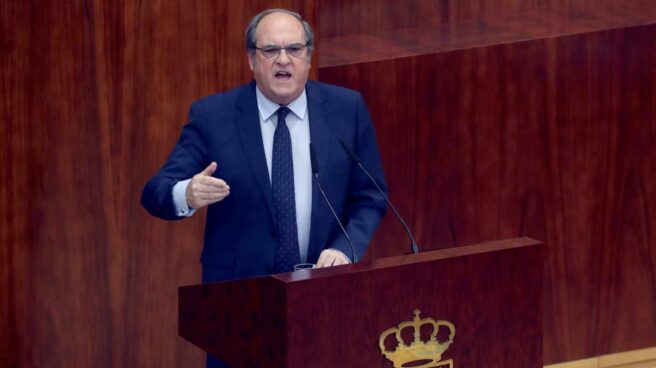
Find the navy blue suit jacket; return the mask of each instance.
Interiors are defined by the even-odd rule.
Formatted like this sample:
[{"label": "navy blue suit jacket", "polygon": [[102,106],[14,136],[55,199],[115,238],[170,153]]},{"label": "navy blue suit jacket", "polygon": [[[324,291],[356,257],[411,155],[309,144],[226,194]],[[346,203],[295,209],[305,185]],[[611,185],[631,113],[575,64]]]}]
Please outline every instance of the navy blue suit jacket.
[{"label": "navy blue suit jacket", "polygon": [[[221,271],[214,279],[225,279],[258,276],[272,272],[276,245],[276,219],[271,188],[262,140],[254,82],[223,93],[212,95],[196,102],[191,106],[189,121],[184,127],[177,143],[163,167],[145,186],[142,196],[142,204],[152,215],[165,219],[177,219],[172,197],[172,188],[179,181],[190,178],[201,171],[214,160],[219,164],[213,176],[224,179],[230,186],[230,195],[223,200],[208,206],[204,245],[201,257],[203,265]],[[316,149],[321,184],[345,226],[354,245],[358,258],[362,257],[374,232],[386,210],[386,204],[365,175],[361,173],[341,147],[338,140],[342,139],[350,145],[384,190],[386,186],[374,131],[368,111],[360,94],[347,89],[308,80],[306,86],[311,140]],[[308,249],[308,262],[316,262],[321,251],[326,248],[335,248],[352,258],[352,251],[313,181],[310,237]]]}]

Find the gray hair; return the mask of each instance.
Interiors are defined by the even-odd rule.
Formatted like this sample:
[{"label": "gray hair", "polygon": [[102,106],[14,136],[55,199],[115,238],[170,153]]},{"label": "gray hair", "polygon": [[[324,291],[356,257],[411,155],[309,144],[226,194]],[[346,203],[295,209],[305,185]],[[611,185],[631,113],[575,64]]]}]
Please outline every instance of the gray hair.
[{"label": "gray hair", "polygon": [[278,12],[287,14],[297,19],[301,23],[304,30],[308,57],[310,60],[314,45],[314,34],[310,25],[298,13],[280,8],[274,8],[265,10],[254,16],[249,23],[245,31],[246,45],[247,51],[253,58],[257,42],[256,35],[256,29],[260,21],[267,15]]}]

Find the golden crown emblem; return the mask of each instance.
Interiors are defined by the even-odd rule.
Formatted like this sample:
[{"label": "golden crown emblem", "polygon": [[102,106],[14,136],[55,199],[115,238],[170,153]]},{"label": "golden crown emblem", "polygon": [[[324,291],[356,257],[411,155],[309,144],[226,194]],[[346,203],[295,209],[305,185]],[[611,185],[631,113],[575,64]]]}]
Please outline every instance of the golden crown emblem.
[{"label": "golden crown emblem", "polygon": [[[440,320],[436,321],[431,318],[420,319],[420,310],[414,309],[414,320],[404,322],[395,327],[386,330],[380,335],[379,342],[379,346],[382,354],[389,360],[393,362],[395,368],[400,368],[409,366],[416,368],[445,367],[453,368],[453,360],[451,359],[442,361],[442,355],[453,342],[455,334],[455,327],[451,322]],[[414,339],[408,346],[405,342],[402,336],[402,331],[410,327],[414,328]],[[421,340],[421,326],[428,325],[432,326],[432,331],[428,341]],[[437,340],[437,335],[441,327],[446,327],[449,331],[449,335],[447,340],[441,342]],[[395,335],[396,341],[396,346],[395,350],[388,350],[385,346],[385,342],[390,335]]]}]

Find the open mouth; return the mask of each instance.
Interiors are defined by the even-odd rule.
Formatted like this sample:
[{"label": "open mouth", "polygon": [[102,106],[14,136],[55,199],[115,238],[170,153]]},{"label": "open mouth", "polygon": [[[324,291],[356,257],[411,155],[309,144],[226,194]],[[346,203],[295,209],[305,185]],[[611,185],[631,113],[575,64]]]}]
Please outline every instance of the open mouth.
[{"label": "open mouth", "polygon": [[283,71],[277,71],[274,76],[278,80],[287,80],[291,79],[292,76],[291,73]]}]

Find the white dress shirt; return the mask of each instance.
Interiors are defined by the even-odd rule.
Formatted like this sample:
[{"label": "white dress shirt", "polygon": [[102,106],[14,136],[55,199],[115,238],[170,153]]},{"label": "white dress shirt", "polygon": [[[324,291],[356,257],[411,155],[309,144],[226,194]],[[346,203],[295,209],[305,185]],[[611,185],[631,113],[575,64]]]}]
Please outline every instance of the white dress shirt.
[{"label": "white dress shirt", "polygon": [[[309,241],[312,203],[312,176],[309,149],[310,135],[306,93],[304,91],[299,97],[286,106],[292,111],[286,118],[286,124],[289,130],[291,138],[294,176],[294,182],[298,238],[301,262],[306,262]],[[276,111],[281,106],[269,100],[261,93],[260,89],[256,87],[256,94],[263,144],[270,182],[271,180],[273,138],[277,123]],[[186,191],[191,178],[177,183],[173,188],[173,198],[176,211],[179,216],[192,216],[196,209],[190,209],[186,200]],[[222,163],[218,162],[219,168]]]}]

